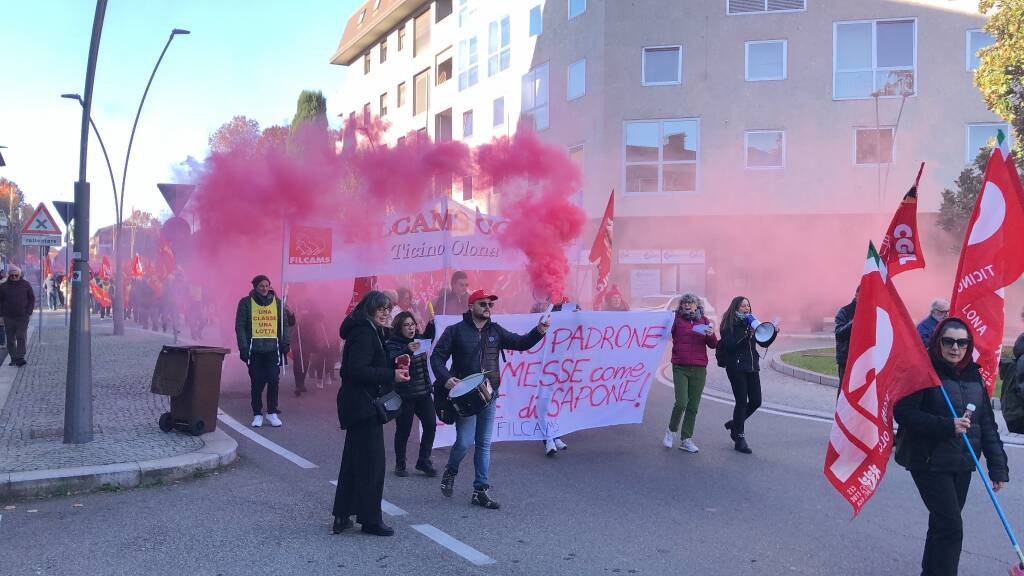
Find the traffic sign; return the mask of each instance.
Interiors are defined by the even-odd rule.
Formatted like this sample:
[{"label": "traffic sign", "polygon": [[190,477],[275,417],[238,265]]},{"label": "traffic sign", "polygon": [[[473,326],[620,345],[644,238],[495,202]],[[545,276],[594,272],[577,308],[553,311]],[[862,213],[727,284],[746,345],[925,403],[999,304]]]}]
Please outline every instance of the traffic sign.
[{"label": "traffic sign", "polygon": [[44,203],[40,203],[33,214],[31,218],[26,221],[22,229],[22,235],[29,235],[54,236],[59,238],[63,234],[58,226],[56,221],[49,212]]},{"label": "traffic sign", "polygon": [[62,238],[59,236],[49,236],[22,234],[22,246],[58,246],[62,244]]},{"label": "traffic sign", "polygon": [[74,202],[66,201],[51,201],[65,225],[70,224],[74,216]]}]

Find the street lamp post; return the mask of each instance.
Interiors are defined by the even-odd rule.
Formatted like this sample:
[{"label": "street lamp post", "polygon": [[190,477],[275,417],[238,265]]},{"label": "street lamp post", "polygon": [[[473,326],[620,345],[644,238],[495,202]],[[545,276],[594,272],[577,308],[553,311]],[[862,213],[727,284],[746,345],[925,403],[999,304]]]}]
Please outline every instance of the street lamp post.
[{"label": "street lamp post", "polygon": [[[109,157],[103,141],[96,125],[90,114],[89,122],[96,136],[101,147],[102,152],[107,165],[114,196],[114,204],[116,209],[118,198],[118,194],[116,184]],[[77,100],[84,108],[84,103],[80,95],[76,93],[61,94],[62,98]]]},{"label": "street lamp post", "polygon": [[69,344],[63,439],[64,443],[82,444],[93,440],[91,345],[88,284],[89,280],[88,247],[90,190],[87,178],[87,163],[88,141],[95,71],[107,0],[97,0],[92,30],[85,82],[80,135],[80,157],[79,178],[74,187],[75,212],[74,249],[74,270],[71,277],[72,287],[72,320]]},{"label": "street lamp post", "polygon": [[161,62],[175,36],[191,34],[188,30],[175,28],[171,32],[165,45],[154,67],[141,99],[133,125],[127,149],[122,178],[120,197],[116,204],[116,220],[114,240],[115,268],[114,275],[113,315],[114,335],[124,334],[124,293],[122,236],[123,220],[123,208],[125,192],[125,183],[133,140],[144,103],[153,80]]}]

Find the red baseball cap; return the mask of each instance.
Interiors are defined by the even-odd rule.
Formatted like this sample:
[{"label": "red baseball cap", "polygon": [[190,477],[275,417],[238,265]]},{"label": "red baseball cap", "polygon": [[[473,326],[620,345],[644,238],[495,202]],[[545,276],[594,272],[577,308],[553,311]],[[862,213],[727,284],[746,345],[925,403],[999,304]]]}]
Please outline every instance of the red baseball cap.
[{"label": "red baseball cap", "polygon": [[489,294],[483,290],[477,290],[470,294],[468,300],[468,304],[472,305],[479,300],[486,300],[495,301],[499,298],[495,295]]}]

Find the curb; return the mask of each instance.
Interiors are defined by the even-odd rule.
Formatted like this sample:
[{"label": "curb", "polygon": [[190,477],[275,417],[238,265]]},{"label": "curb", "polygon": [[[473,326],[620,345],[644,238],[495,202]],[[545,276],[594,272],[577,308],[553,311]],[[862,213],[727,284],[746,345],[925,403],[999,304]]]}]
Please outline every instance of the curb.
[{"label": "curb", "polygon": [[775,371],[797,379],[834,388],[839,388],[839,379],[836,377],[829,376],[806,370],[790,365],[781,360],[781,355],[790,352],[785,352],[775,353],[770,356],[769,365]]},{"label": "curb", "polygon": [[201,436],[205,446],[194,452],[160,459],[94,466],[59,469],[0,473],[0,501],[22,498],[63,495],[69,492],[85,492],[103,489],[124,489],[164,482],[185,479],[201,472],[208,472],[229,465],[237,458],[237,442],[222,430],[216,430]]}]

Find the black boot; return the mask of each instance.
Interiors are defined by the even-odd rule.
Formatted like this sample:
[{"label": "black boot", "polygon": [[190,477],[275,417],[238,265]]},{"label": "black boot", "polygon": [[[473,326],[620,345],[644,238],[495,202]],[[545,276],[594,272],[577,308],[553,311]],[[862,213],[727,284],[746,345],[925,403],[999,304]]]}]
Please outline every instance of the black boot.
[{"label": "black boot", "polygon": [[730,436],[733,441],[737,441],[737,433],[733,429],[733,420],[728,420],[730,421],[725,422],[724,427],[730,432]]},{"label": "black boot", "polygon": [[454,481],[457,473],[446,467],[443,474],[441,486],[442,494],[447,497],[451,497],[453,495],[454,485]]},{"label": "black boot", "polygon": [[739,452],[746,454],[751,454],[752,452],[747,443],[744,434],[737,434],[735,438],[735,444],[734,449]]},{"label": "black boot", "polygon": [[429,477],[436,477],[438,473],[436,469],[433,467],[432,462],[428,459],[425,460],[421,459],[417,461],[415,468],[420,471],[425,475]]},{"label": "black boot", "polygon": [[353,527],[353,523],[349,517],[335,517],[333,522],[332,531],[333,534],[339,534],[347,529]]},{"label": "black boot", "polygon": [[396,463],[394,474],[399,477],[406,477],[409,475],[406,466],[406,462],[403,460],[397,460]]},{"label": "black boot", "polygon": [[382,523],[370,525],[366,524],[361,526],[361,531],[364,533],[380,536],[393,536],[395,532],[393,528],[381,522]]},{"label": "black boot", "polygon": [[496,510],[500,508],[500,503],[492,499],[491,498],[488,493],[488,489],[479,490],[475,489],[471,499],[471,504],[474,505],[483,507],[487,509],[491,509]]}]

